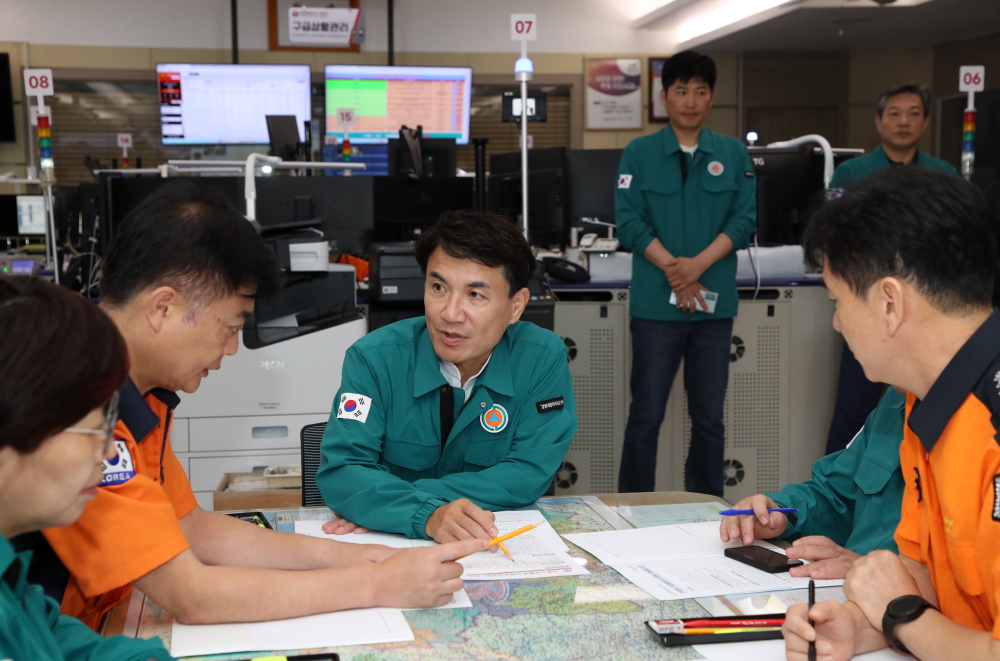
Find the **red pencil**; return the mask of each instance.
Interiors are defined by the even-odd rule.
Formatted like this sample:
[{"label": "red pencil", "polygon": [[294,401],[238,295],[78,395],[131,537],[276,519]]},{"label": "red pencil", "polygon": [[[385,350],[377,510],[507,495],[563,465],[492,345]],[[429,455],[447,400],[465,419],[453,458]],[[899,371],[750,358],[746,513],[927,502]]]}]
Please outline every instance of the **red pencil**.
[{"label": "red pencil", "polygon": [[650,621],[650,625],[656,632],[661,634],[682,632],[687,629],[695,628],[770,627],[779,627],[784,624],[784,618],[761,618],[757,619],[749,618],[747,619],[694,619],[685,621],[676,619]]}]

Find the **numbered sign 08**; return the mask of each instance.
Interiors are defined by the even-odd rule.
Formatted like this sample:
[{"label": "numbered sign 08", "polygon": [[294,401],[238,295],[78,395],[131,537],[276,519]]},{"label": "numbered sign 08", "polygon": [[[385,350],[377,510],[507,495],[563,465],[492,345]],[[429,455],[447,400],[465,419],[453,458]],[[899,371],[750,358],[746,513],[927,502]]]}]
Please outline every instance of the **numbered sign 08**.
[{"label": "numbered sign 08", "polygon": [[537,38],[537,22],[535,14],[511,14],[511,39],[514,41],[535,41]]},{"label": "numbered sign 08", "polygon": [[53,94],[53,79],[51,69],[24,69],[24,81],[25,91],[27,96],[47,96]]},{"label": "numbered sign 08", "polygon": [[960,69],[960,79],[959,90],[962,92],[982,92],[985,88],[985,66],[962,66]]}]

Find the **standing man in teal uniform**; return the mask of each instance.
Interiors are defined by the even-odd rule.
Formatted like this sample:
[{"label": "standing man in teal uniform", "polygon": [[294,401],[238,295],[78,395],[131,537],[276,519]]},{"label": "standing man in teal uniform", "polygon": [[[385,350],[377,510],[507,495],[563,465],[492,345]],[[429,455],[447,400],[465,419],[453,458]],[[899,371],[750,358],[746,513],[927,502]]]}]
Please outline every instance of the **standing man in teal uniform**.
[{"label": "standing man in teal uniform", "polygon": [[663,66],[661,100],[669,115],[669,125],[658,133],[633,140],[625,149],[619,166],[616,196],[616,221],[620,242],[633,252],[631,323],[633,354],[631,380],[632,397],[619,478],[619,492],[654,491],[658,435],[672,383],[682,358],[685,364],[684,379],[692,425],[692,441],[685,468],[686,490],[723,496],[724,427],[722,419],[728,376],[733,319],[738,309],[735,250],[746,248],[756,227],[756,177],[746,149],[739,141],[710,132],[703,127],[712,105],[717,70],[711,57],[687,50],[670,58]]},{"label": "standing man in teal uniform", "polygon": [[[830,183],[830,189],[843,189],[883,168],[912,165],[941,169],[957,175],[956,169],[947,162],[924,154],[917,148],[917,144],[929,125],[930,93],[925,86],[914,83],[892,86],[882,94],[878,102],[875,126],[883,141],[872,153],[843,162],[837,168]],[[885,388],[883,384],[870,382],[865,376],[860,364],[845,343],[842,356],[835,411],[828,435],[827,454],[842,450],[864,424],[867,417],[877,405]]]},{"label": "standing man in teal uniform", "polygon": [[328,505],[340,517],[324,527],[335,534],[372,529],[443,542],[496,536],[492,511],[528,506],[544,494],[564,458],[578,425],[565,345],[556,334],[519,319],[529,299],[527,284],[537,264],[529,245],[512,220],[490,213],[450,212],[422,234],[416,244],[416,257],[425,275],[425,316],[388,325],[357,341],[346,353],[342,382],[322,443],[322,463],[315,480]]}]

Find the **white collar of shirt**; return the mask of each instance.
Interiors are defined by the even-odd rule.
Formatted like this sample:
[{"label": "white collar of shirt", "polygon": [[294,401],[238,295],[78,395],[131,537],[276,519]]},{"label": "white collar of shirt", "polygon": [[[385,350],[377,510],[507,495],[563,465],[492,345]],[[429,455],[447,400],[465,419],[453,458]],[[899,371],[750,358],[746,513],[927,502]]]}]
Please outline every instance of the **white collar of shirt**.
[{"label": "white collar of shirt", "polygon": [[693,146],[688,146],[680,145],[680,149],[684,152],[691,155],[693,157],[698,148],[697,144]]},{"label": "white collar of shirt", "polygon": [[465,393],[465,403],[470,398],[478,378],[486,368],[492,355],[492,353],[479,372],[475,375],[469,378],[463,386],[461,383],[461,375],[459,369],[455,364],[444,361],[439,358],[440,371],[450,386],[457,388],[461,387]]}]

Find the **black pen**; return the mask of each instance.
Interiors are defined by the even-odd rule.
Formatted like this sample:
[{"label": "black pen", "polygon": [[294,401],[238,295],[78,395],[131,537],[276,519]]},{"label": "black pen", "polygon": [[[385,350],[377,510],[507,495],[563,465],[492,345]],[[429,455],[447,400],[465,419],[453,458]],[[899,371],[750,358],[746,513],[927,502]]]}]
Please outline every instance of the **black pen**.
[{"label": "black pen", "polygon": [[[808,611],[811,612],[811,610],[815,604],[815,582],[811,578],[808,585]],[[816,661],[816,650],[815,641],[809,642],[808,653],[808,661]],[[811,618],[808,619],[810,626],[815,627],[815,625]]]}]

